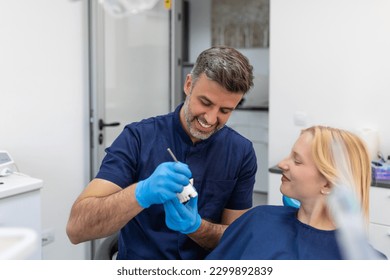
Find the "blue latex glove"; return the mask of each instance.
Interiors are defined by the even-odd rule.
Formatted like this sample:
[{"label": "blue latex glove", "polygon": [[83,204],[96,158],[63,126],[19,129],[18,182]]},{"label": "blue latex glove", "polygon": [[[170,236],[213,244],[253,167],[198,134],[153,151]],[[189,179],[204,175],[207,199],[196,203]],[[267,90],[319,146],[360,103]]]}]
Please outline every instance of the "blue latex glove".
[{"label": "blue latex glove", "polygon": [[137,183],[135,190],[135,198],[141,207],[146,208],[153,204],[161,204],[176,197],[176,194],[182,192],[184,186],[189,185],[189,179],[193,176],[189,168],[186,164],[179,162],[166,162],[159,165],[150,177]]},{"label": "blue latex glove", "polygon": [[198,200],[198,196],[190,199],[186,204],[182,204],[177,198],[170,200],[164,203],[164,208],[166,217],[165,219],[167,227],[173,230],[178,231],[184,234],[194,233],[201,225],[201,218],[198,212],[197,202]]}]

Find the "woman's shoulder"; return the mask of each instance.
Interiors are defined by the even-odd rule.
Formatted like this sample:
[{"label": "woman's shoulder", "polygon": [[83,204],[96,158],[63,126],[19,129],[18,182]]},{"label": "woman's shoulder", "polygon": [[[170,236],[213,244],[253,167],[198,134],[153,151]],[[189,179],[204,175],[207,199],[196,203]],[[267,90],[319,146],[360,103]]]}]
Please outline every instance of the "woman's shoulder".
[{"label": "woman's shoulder", "polygon": [[237,219],[237,223],[246,223],[250,224],[252,221],[256,221],[256,223],[268,223],[269,221],[278,222],[288,222],[295,221],[296,217],[297,209],[292,207],[285,206],[269,205],[260,205],[252,208],[245,213]]},{"label": "woman's shoulder", "polygon": [[287,206],[273,205],[258,205],[260,206],[256,206],[246,212],[251,215],[259,215],[274,216],[272,215],[279,216],[291,216],[296,214],[297,210],[296,208],[291,207]]}]

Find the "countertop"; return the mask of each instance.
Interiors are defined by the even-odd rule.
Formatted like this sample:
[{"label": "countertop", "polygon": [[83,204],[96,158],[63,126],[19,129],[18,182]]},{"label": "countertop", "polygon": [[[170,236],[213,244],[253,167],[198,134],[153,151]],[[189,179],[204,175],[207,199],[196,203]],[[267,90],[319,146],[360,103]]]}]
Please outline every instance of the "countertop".
[{"label": "countertop", "polygon": [[3,198],[39,189],[43,187],[43,181],[26,175],[13,174],[5,177],[0,177],[0,199]]}]

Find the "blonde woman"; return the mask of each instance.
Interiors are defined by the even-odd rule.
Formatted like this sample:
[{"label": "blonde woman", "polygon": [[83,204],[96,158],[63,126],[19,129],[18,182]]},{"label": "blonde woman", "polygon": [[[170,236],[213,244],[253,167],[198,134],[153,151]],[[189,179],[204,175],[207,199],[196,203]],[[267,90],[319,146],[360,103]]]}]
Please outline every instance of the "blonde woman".
[{"label": "blonde woman", "polygon": [[[316,126],[303,130],[288,156],[277,165],[282,171],[280,193],[301,202],[299,208],[283,206],[271,206],[267,205],[255,207],[244,214],[228,227],[215,250],[208,255],[207,259],[341,259],[348,258],[348,244],[341,244],[340,231],[346,232],[343,226],[339,227],[340,222],[346,222],[344,213],[338,207],[337,197],[332,200],[330,205],[329,198],[336,189],[345,189],[346,193],[356,197],[349,197],[360,206],[362,220],[368,221],[369,201],[369,194],[371,175],[370,159],[364,144],[356,135],[347,131],[334,128],[320,126]],[[369,253],[361,258],[385,258],[370,246]],[[357,248],[361,244],[354,244]]]}]

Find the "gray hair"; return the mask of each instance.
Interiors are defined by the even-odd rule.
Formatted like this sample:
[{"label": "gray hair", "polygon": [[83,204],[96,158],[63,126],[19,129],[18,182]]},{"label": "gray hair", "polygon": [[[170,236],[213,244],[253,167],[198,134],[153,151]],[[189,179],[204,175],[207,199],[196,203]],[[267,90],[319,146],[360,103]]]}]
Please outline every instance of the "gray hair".
[{"label": "gray hair", "polygon": [[246,94],[253,85],[253,67],[249,62],[248,58],[234,48],[222,46],[218,47],[212,47],[203,51],[198,57],[191,72],[193,84],[192,82],[192,88],[201,74],[205,72],[207,78],[218,83],[230,92]]}]

